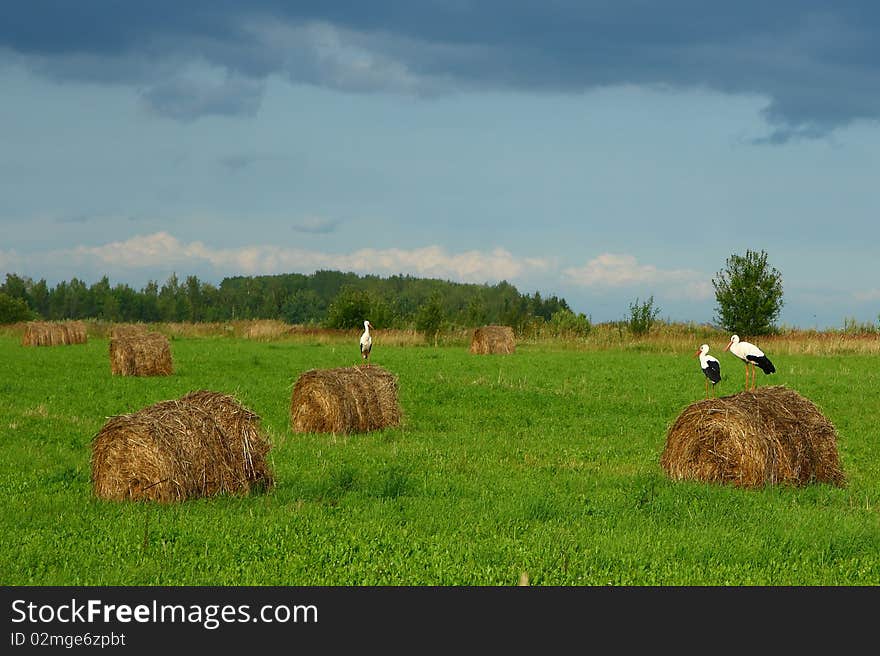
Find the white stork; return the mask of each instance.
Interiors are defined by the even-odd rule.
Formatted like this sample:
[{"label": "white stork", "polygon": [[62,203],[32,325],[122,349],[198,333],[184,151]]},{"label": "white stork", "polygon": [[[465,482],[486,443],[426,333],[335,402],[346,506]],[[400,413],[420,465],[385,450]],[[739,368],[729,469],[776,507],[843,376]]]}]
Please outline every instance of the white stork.
[{"label": "white stork", "polygon": [[715,384],[719,382],[721,378],[720,363],[715,357],[708,355],[709,347],[707,344],[703,344],[696,352],[694,357],[699,356],[700,364],[702,370],[705,375],[706,398],[709,398],[709,383],[711,380],[712,386],[712,393],[714,397]]},{"label": "white stork", "polygon": [[755,366],[759,367],[765,374],[770,374],[776,371],[775,367],[772,362],[768,359],[764,352],[752,343],[741,341],[738,335],[734,334],[725,348],[725,351],[729,350],[737,357],[744,361],[746,365],[746,381],[745,390],[750,389],[749,382],[749,373],[751,368],[752,381],[751,379],[751,390],[756,387],[756,377]]},{"label": "white stork", "polygon": [[364,331],[360,338],[360,350],[362,357],[365,361],[368,360],[372,346],[372,341],[370,333],[371,324],[368,320],[364,320]]}]

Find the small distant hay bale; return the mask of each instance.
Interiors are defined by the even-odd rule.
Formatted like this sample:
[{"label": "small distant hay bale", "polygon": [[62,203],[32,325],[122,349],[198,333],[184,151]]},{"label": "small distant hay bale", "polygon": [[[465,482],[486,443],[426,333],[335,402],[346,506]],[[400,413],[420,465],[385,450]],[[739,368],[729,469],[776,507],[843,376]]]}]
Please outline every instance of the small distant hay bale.
[{"label": "small distant hay bale", "polygon": [[669,477],[676,480],[688,479],[732,484],[744,488],[755,488],[778,484],[801,486],[816,482],[845,487],[845,478],[839,461],[836,429],[813,403],[796,392],[783,386],[767,386],[729,396],[703,400],[693,403],[682,412],[670,428],[660,462]]},{"label": "small distant hay bale", "polygon": [[515,350],[515,341],[513,329],[509,326],[493,325],[488,325],[474,330],[470,348],[470,353],[475,354],[512,354]]},{"label": "small distant hay bale", "polygon": [[291,430],[296,433],[346,433],[365,432],[400,425],[402,412],[399,405],[397,376],[377,365],[360,365],[358,366],[319,370],[315,369],[305,372],[299,377],[294,386],[290,404]]},{"label": "small distant hay bale", "polygon": [[33,321],[26,324],[21,343],[24,346],[49,346],[79,344],[87,343],[87,332],[85,324],[81,321],[48,322],[38,321]]},{"label": "small distant hay bale", "polygon": [[256,491],[266,491],[274,485],[274,477],[266,457],[271,447],[260,426],[260,418],[229,395],[204,390],[185,395],[179,399],[159,402],[134,413],[111,417],[92,441],[91,472],[93,492],[99,498],[111,500],[149,500],[168,503],[223,494],[243,496]]},{"label": "small distant hay bale", "polygon": [[134,332],[128,331],[117,333],[123,335],[111,337],[109,348],[109,353],[112,375],[129,376],[158,376],[171,375],[174,371],[169,339],[164,335],[157,332]]}]

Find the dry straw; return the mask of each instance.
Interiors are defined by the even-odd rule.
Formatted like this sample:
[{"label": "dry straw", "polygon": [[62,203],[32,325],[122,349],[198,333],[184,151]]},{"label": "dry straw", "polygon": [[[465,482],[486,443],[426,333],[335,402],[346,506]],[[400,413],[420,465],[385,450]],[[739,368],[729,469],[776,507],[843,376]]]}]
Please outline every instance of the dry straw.
[{"label": "dry straw", "polygon": [[50,346],[87,343],[87,332],[85,324],[81,321],[48,322],[35,321],[26,323],[21,342],[22,346]]},{"label": "dry straw", "polygon": [[669,430],[660,463],[670,478],[678,480],[689,479],[732,484],[744,488],[754,488],[777,484],[789,484],[800,486],[816,482],[845,487],[845,478],[839,462],[836,429],[813,403],[796,392],[783,386],[767,386],[729,396],[699,401],[688,406],[678,417]]},{"label": "dry straw", "polygon": [[171,375],[173,371],[173,364],[169,340],[164,334],[149,331],[130,328],[114,328],[109,345],[109,355],[112,375],[129,376],[158,376]]},{"label": "dry straw", "polygon": [[260,427],[260,417],[243,406],[231,396],[212,391],[197,391],[175,400],[158,402],[135,413],[111,417],[92,441],[91,469],[93,492],[97,497],[110,500],[150,500],[167,503],[222,494],[243,495],[272,488],[274,478],[266,458],[270,446]]},{"label": "dry straw", "polygon": [[512,354],[515,350],[515,341],[513,329],[509,326],[493,325],[488,325],[474,330],[470,348],[470,353],[475,354]]},{"label": "dry straw", "polygon": [[151,332],[145,324],[113,324],[110,329],[110,338],[113,339],[128,338],[146,335]]},{"label": "dry straw", "polygon": [[376,365],[360,365],[351,367],[307,371],[298,378],[292,392],[290,410],[291,428],[294,433],[314,433],[318,432],[339,433],[365,432],[400,425],[402,415],[398,400],[398,380],[392,373]]},{"label": "dry straw", "polygon": [[245,325],[242,332],[242,336],[247,339],[267,341],[277,340],[290,332],[290,326],[282,321],[276,320],[253,320]]}]

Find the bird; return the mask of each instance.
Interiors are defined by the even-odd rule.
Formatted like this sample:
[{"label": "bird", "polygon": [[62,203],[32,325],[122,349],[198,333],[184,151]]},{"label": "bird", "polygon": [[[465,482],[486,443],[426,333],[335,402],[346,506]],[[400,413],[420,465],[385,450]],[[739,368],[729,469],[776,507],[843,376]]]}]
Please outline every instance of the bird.
[{"label": "bird", "polygon": [[728,344],[724,350],[730,350],[731,353],[742,360],[746,363],[746,381],[745,390],[750,389],[749,382],[749,373],[751,368],[751,390],[756,387],[756,379],[755,365],[759,368],[766,374],[771,374],[775,372],[776,368],[762,350],[755,345],[749,342],[741,341],[738,335],[732,335]]},{"label": "bird", "polygon": [[715,357],[708,355],[709,347],[707,344],[702,344],[700,348],[695,353],[694,357],[699,356],[700,364],[702,370],[705,375],[706,394],[706,398],[709,398],[709,383],[711,380],[712,386],[712,392],[714,397],[715,384],[719,382],[721,378],[720,363]]},{"label": "bird", "polygon": [[371,352],[372,344],[372,339],[370,333],[371,324],[368,320],[364,320],[364,331],[360,338],[360,350],[363,360],[367,361]]}]

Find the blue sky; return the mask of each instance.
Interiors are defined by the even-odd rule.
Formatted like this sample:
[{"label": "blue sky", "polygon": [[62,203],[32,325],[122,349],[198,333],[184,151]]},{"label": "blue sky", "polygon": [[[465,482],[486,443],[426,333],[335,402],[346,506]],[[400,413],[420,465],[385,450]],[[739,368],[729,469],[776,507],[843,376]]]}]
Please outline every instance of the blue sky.
[{"label": "blue sky", "polygon": [[847,318],[876,324],[880,310],[880,122],[880,5],[872,2],[512,1],[287,2],[230,0],[134,3],[91,0],[5,2],[0,39],[0,270],[55,282],[76,276],[90,283],[104,275],[139,288],[149,280],[164,281],[172,271],[217,283],[225,276],[335,269],[382,275],[403,273],[477,283],[509,280],[523,292],[561,295],[596,322],[624,318],[632,301],[653,296],[663,319],[711,322],[716,304],[711,283],[731,254],[764,249],[784,279],[783,325],[839,328]]}]

